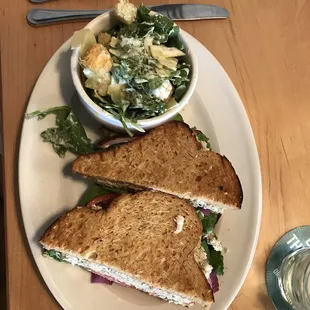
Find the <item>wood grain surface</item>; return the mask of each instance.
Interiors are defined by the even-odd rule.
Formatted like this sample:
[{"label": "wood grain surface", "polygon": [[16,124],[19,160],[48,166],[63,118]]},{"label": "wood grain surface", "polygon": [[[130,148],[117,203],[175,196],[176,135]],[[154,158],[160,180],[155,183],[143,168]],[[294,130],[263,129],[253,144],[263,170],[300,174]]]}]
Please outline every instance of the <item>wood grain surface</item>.
[{"label": "wood grain surface", "polygon": [[[218,59],[233,81],[243,101],[253,128],[260,157],[263,179],[263,214],[261,232],[255,257],[251,269],[241,290],[229,309],[237,310],[252,309],[274,309],[268,297],[265,284],[265,263],[271,248],[280,236],[290,229],[302,225],[309,224],[310,214],[309,202],[310,198],[310,84],[310,1],[302,0],[287,1],[279,0],[215,0],[211,3],[226,7],[231,14],[229,19],[220,21],[181,22],[179,25],[204,44]],[[6,259],[8,308],[13,310],[28,309],[41,309],[48,310],[60,308],[46,287],[39,274],[29,251],[24,232],[18,198],[17,159],[21,123],[26,105],[33,86],[45,64],[62,43],[72,35],[73,31],[83,27],[86,23],[72,23],[33,29],[26,22],[25,17],[27,10],[35,6],[30,4],[25,0],[0,0],[2,105],[2,125],[4,140],[4,186],[6,237]],[[59,0],[43,5],[47,8],[95,9],[111,7],[113,1],[93,0]],[[146,4],[156,3],[146,1]]]}]

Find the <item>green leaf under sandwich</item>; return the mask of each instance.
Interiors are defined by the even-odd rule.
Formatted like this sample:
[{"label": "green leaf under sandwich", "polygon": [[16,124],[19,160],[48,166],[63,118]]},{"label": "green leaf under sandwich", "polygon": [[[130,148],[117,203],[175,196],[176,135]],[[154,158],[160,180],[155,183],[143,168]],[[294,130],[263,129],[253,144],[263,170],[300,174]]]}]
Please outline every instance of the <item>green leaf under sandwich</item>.
[{"label": "green leaf under sandwich", "polygon": [[203,232],[206,234],[208,234],[212,232],[216,223],[217,223],[218,218],[218,214],[212,213],[209,214],[211,215],[205,216],[201,219],[203,228]]},{"label": "green leaf under sandwich", "polygon": [[83,126],[77,117],[75,116],[70,107],[66,106],[58,106],[60,107],[55,107],[42,111],[35,111],[31,113],[26,114],[27,119],[31,118],[36,117],[40,120],[44,118],[48,115],[52,114],[56,115],[56,127],[49,128],[42,132],[41,136],[44,142],[50,142],[52,145],[55,151],[60,157],[64,157],[67,151],[69,151],[78,155],[90,153],[93,149],[91,141],[88,137]]},{"label": "green leaf under sandwich", "polygon": [[84,206],[85,206],[93,199],[99,196],[106,194],[115,193],[120,194],[126,192],[125,190],[113,188],[109,188],[99,184],[91,184],[93,185],[89,186],[83,195],[80,201],[79,200],[79,205]]}]

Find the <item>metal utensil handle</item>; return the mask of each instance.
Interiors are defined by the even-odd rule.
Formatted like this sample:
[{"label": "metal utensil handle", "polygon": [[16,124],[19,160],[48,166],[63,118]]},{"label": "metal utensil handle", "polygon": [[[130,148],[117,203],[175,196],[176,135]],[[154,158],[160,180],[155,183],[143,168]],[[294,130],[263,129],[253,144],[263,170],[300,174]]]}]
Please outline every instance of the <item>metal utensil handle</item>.
[{"label": "metal utensil handle", "polygon": [[55,0],[29,0],[29,2],[36,4],[40,3],[44,3],[53,1]]},{"label": "metal utensil handle", "polygon": [[110,9],[102,10],[62,10],[40,9],[31,9],[27,14],[26,18],[28,22],[32,25],[39,26],[53,24],[56,22],[66,21],[79,20],[91,19],[96,17],[102,13],[110,11]]},{"label": "metal utensil handle", "polygon": [[[174,20],[190,20],[213,19],[220,19],[227,18],[229,15],[228,11],[224,8],[212,5],[195,4],[172,4],[168,5],[159,5],[149,6],[148,8],[158,13],[169,17]],[[111,11],[111,9],[101,10],[63,10],[41,9],[31,9],[26,16],[28,23],[34,26],[44,26],[60,22],[80,20],[91,19],[105,12]]]}]

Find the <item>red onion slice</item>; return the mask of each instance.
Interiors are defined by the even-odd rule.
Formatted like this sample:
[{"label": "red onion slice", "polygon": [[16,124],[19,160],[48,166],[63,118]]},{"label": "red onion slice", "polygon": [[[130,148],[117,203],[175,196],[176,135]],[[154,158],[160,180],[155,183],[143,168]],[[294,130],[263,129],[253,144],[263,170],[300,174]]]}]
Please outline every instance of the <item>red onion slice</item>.
[{"label": "red onion slice", "polygon": [[89,201],[87,205],[85,206],[88,208],[95,209],[99,207],[99,208],[107,206],[111,203],[112,200],[119,196],[119,194],[113,193],[108,193],[110,194],[106,194],[98,196]]},{"label": "red onion slice", "polygon": [[130,137],[126,136],[116,136],[111,138],[105,139],[103,140],[98,142],[97,144],[100,148],[104,148],[104,149],[116,144],[125,143],[132,141],[138,138],[139,136]]},{"label": "red onion slice", "polygon": [[218,291],[219,289],[219,284],[217,276],[214,270],[212,270],[208,279],[208,281],[210,285],[211,289],[213,292],[214,293]]},{"label": "red onion slice", "polygon": [[114,282],[102,276],[92,273],[91,274],[91,283],[101,283],[109,285],[112,285],[113,283]]},{"label": "red onion slice", "polygon": [[211,212],[209,209],[202,209],[204,208],[200,209],[200,210],[203,214],[205,216],[209,216]]},{"label": "red onion slice", "polygon": [[113,277],[103,276],[93,273],[91,273],[91,283],[104,283],[102,284],[112,285],[114,282],[122,286],[126,287],[130,287],[130,286],[122,282],[117,281],[112,278]]}]

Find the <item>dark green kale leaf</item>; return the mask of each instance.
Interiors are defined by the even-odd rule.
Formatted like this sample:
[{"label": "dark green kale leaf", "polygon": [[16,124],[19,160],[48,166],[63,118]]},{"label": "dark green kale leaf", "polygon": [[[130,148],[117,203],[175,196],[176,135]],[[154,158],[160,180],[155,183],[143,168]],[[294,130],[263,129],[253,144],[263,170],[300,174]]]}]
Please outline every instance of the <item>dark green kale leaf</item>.
[{"label": "dark green kale leaf", "polygon": [[200,141],[205,141],[203,142],[209,143],[209,138],[204,134],[200,131],[197,135],[197,139]]},{"label": "dark green kale leaf", "polygon": [[178,36],[177,37],[173,37],[168,39],[167,43],[165,45],[169,47],[174,47],[180,50],[184,50],[184,45]]},{"label": "dark green kale leaf", "polygon": [[141,92],[140,92],[133,88],[129,88],[124,90],[126,93],[126,100],[131,103],[126,112],[126,117],[133,119],[143,119],[153,117],[161,114],[165,112],[166,103],[158,98],[154,97],[149,93],[150,89],[148,86],[148,83],[145,83]]},{"label": "dark green kale leaf", "polygon": [[201,245],[206,253],[207,257],[211,256],[210,255],[210,251],[209,246],[205,240],[202,240],[201,243]]},{"label": "dark green kale leaf", "polygon": [[48,256],[60,262],[63,262],[64,260],[64,255],[60,252],[53,250],[51,250],[43,249],[43,254],[44,256]]},{"label": "dark green kale leaf", "polygon": [[175,25],[174,22],[167,17],[160,15],[150,15],[150,10],[141,4],[137,11],[137,17],[136,22],[137,26],[140,30],[139,36],[142,37],[148,34],[153,37],[155,42],[158,44],[167,42],[169,38],[175,37],[179,31],[178,26]]},{"label": "dark green kale leaf", "polygon": [[210,244],[209,246],[205,240],[204,239],[201,243],[201,244],[203,248],[206,253],[208,260],[210,264],[213,268],[216,274],[219,275],[223,275],[224,273],[224,258],[221,252],[219,251],[215,251],[213,247]]},{"label": "dark green kale leaf", "polygon": [[152,32],[153,34],[155,28],[154,23],[150,22],[142,22],[144,23],[138,24],[138,36],[141,37],[146,37],[148,35],[152,35]]},{"label": "dark green kale leaf", "polygon": [[204,216],[202,212],[201,212],[199,208],[195,210],[197,211],[196,212],[200,220],[203,220]]},{"label": "dark green kale leaf", "polygon": [[193,127],[191,128],[194,133],[195,133],[196,137],[197,140],[201,142],[204,142],[206,146],[206,148],[207,148],[211,150],[211,145],[209,139],[204,133],[197,129],[195,128],[197,127]]},{"label": "dark green kale leaf", "polygon": [[168,39],[168,35],[165,33],[163,33],[153,32],[152,36],[154,40],[154,43],[158,44],[162,43],[166,43]]},{"label": "dark green kale leaf", "polygon": [[126,25],[120,28],[119,32],[119,36],[123,36],[129,38],[129,37],[133,37],[134,38],[138,36],[139,31],[139,27],[137,22],[133,22],[132,24],[128,25]]},{"label": "dark green kale leaf", "polygon": [[139,5],[141,6],[138,8],[136,21],[129,25],[125,25],[120,28],[119,34],[120,36],[131,37],[143,37],[149,34],[151,35],[153,32],[155,28],[155,24],[150,15],[149,16],[150,11],[148,8],[143,5]]},{"label": "dark green kale leaf", "polygon": [[178,86],[175,90],[174,95],[175,100],[178,102],[182,97],[185,93],[187,89],[188,88],[184,85],[182,85]]},{"label": "dark green kale leaf", "polygon": [[120,31],[122,26],[120,25],[122,24],[119,24],[117,25],[111,29],[106,32],[109,33],[111,36],[118,37],[118,35]]},{"label": "dark green kale leaf", "polygon": [[222,253],[219,251],[215,251],[213,247],[210,245],[208,245],[209,249],[209,255],[207,255],[208,257],[209,262],[212,266],[217,275],[223,275],[224,273],[224,259]]},{"label": "dark green kale leaf", "polygon": [[175,24],[169,34],[169,39],[170,39],[178,37],[178,36],[180,32],[180,28],[176,25]]},{"label": "dark green kale leaf", "polygon": [[174,28],[174,22],[165,16],[159,15],[154,15],[156,16],[152,16],[152,18],[154,22],[154,26],[155,26],[154,32],[158,33],[158,34],[167,36],[167,40],[166,38],[165,41],[160,41],[160,43],[166,43],[171,33],[174,35],[174,30],[172,33],[172,31]]},{"label": "dark green kale leaf", "polygon": [[200,131],[199,132],[196,137],[199,140],[197,141],[202,141],[206,143],[206,147],[210,149],[211,149],[211,145],[209,141],[209,139],[205,134]]},{"label": "dark green kale leaf", "polygon": [[123,36],[129,38],[133,38],[140,37],[140,38],[144,37],[148,35],[152,35],[153,31],[154,31],[155,27],[153,22],[145,22],[139,23],[136,21],[132,23],[133,24],[123,26],[120,30],[119,32],[119,36]]},{"label": "dark green kale leaf", "polygon": [[163,83],[163,79],[159,77],[156,77],[150,80],[149,81],[147,84],[150,90],[151,89],[156,89],[160,87],[161,87],[162,83]]},{"label": "dark green kale leaf", "polygon": [[173,72],[171,72],[170,79],[171,83],[176,87],[174,94],[175,101],[179,101],[187,90],[189,79],[190,81],[189,77],[190,69],[189,71],[190,65],[185,63],[180,63],[182,64],[178,64],[177,70]]},{"label": "dark green kale leaf", "polygon": [[119,78],[126,80],[129,84],[135,76],[141,72],[143,65],[143,64],[140,59],[136,59],[135,57],[130,57],[130,58],[122,60],[121,60],[119,64],[113,66],[112,71],[113,77],[115,77],[117,82]]},{"label": "dark green kale leaf", "polygon": [[138,9],[137,11],[137,15],[136,19],[138,23],[143,23],[141,22],[149,21],[150,19],[150,14],[149,16],[150,11],[147,7],[142,4],[141,4]]},{"label": "dark green kale leaf", "polygon": [[110,104],[112,105],[108,105],[104,106],[104,109],[108,112],[112,114],[116,119],[120,120],[127,134],[131,137],[133,136],[133,134],[130,130],[128,126],[128,124],[132,125],[135,129],[136,128],[138,131],[143,132],[145,131],[139,126],[138,126],[136,121],[125,117],[125,110],[126,112],[125,106],[121,106],[116,104]]},{"label": "dark green kale leaf", "polygon": [[[185,122],[184,121],[182,115],[179,113],[177,114],[176,115],[173,119],[175,121]],[[201,213],[199,210],[198,208],[199,213]]]},{"label": "dark green kale leaf", "polygon": [[169,47],[174,47],[179,49],[180,50],[184,50],[184,45],[180,39],[179,36],[180,28],[176,25],[174,25],[174,26],[171,31],[170,31],[168,40],[165,45]]},{"label": "dark green kale leaf", "polygon": [[201,219],[203,228],[203,233],[208,234],[212,232],[216,223],[217,223],[218,215],[214,213],[211,212],[208,216],[204,216],[202,220]]},{"label": "dark green kale leaf", "polygon": [[93,149],[91,141],[87,136],[86,132],[82,125],[78,119],[73,113],[71,109],[67,106],[59,106],[43,111],[35,111],[31,113],[26,114],[26,118],[29,119],[34,117],[38,117],[38,121],[44,118],[50,114],[56,114],[56,126],[58,127],[49,128],[41,133],[41,138],[42,136],[44,142],[50,142],[52,145],[55,151],[60,157],[64,157],[66,152],[69,151],[78,155],[90,153]]}]

